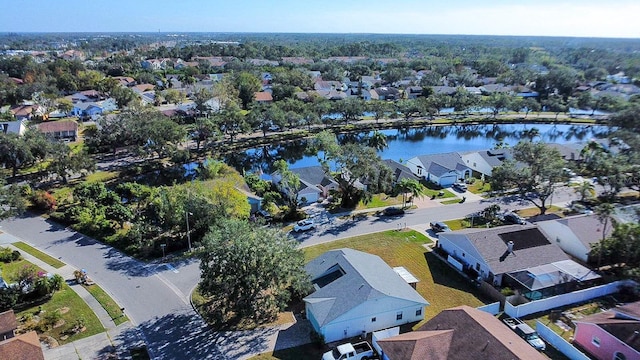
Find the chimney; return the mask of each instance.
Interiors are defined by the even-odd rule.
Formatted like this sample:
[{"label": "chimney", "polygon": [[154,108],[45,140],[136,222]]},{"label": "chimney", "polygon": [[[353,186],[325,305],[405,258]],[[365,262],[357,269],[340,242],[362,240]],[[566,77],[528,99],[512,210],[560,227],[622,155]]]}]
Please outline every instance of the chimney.
[{"label": "chimney", "polygon": [[513,252],[513,248],[514,244],[513,241],[509,241],[507,244],[508,248],[508,253],[512,253]]}]

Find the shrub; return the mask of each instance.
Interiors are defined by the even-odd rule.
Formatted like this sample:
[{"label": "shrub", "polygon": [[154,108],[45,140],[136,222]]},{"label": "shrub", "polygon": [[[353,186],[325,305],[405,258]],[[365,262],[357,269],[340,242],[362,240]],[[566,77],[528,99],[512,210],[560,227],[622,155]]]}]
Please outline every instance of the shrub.
[{"label": "shrub", "polygon": [[20,257],[20,252],[16,250],[12,251],[11,250],[10,248],[0,248],[0,261],[6,263],[7,263],[18,260]]},{"label": "shrub", "polygon": [[56,323],[62,319],[62,316],[59,310],[53,310],[55,311],[45,313],[43,317],[43,325],[47,327],[48,328],[53,327]]},{"label": "shrub", "polygon": [[500,291],[502,295],[506,296],[510,296],[515,294],[514,290],[508,287],[505,287],[500,290]]},{"label": "shrub", "polygon": [[43,211],[50,212],[55,210],[57,206],[57,202],[53,195],[46,191],[40,190],[34,192],[31,199],[35,208]]}]

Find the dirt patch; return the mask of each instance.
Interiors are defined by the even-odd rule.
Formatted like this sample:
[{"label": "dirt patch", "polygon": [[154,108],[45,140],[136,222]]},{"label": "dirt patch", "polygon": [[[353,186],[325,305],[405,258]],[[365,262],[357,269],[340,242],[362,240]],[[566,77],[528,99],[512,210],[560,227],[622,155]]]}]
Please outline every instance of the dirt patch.
[{"label": "dirt patch", "polygon": [[65,314],[71,310],[67,307],[61,307],[63,308],[59,308],[58,310],[61,315],[64,314]]},{"label": "dirt patch", "polygon": [[55,348],[59,346],[59,345],[58,341],[54,338],[50,336],[45,335],[41,335],[40,338],[40,342],[49,348]]}]

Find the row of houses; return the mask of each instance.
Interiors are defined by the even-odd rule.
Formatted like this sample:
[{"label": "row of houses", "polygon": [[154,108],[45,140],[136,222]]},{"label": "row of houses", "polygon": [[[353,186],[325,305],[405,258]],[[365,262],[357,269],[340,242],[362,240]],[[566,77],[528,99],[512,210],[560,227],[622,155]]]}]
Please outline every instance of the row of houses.
[{"label": "row of houses", "polygon": [[[594,215],[581,215],[574,217],[544,221],[535,224],[505,226],[487,229],[470,229],[441,233],[434,250],[443,255],[450,264],[469,275],[499,287],[510,287],[528,302],[597,285],[603,281],[599,275],[576,260],[586,260],[592,245],[611,232]],[[424,309],[430,303],[414,290],[421,274],[412,274],[402,267],[392,268],[377,256],[346,248],[326,252],[304,266],[314,285],[314,292],[304,298],[306,314],[314,330],[320,334],[327,343],[372,333],[382,330],[424,320]],[[466,306],[443,311],[414,332],[385,337],[377,343],[385,359],[427,358],[432,359],[460,359],[483,353],[490,359],[527,359],[544,358],[492,315]],[[640,354],[640,339],[637,334],[640,323],[640,303],[635,303],[575,321],[575,344],[599,359],[638,359]]]}]

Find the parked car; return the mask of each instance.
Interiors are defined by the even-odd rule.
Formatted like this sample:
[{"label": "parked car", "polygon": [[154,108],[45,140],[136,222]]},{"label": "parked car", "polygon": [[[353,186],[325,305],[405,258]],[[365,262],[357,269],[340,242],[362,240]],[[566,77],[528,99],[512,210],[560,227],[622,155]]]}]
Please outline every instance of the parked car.
[{"label": "parked car", "polygon": [[539,336],[535,330],[521,320],[516,318],[506,318],[502,321],[508,326],[522,338],[533,347],[540,351],[544,351],[546,349],[546,345],[542,339],[541,340]]},{"label": "parked car", "polygon": [[313,220],[308,219],[304,219],[304,220],[297,221],[299,222],[294,226],[293,231],[298,232],[307,231],[315,228],[316,226]]},{"label": "parked car", "polygon": [[526,220],[514,213],[507,213],[503,215],[502,219],[505,223],[512,224],[526,224]]},{"label": "parked car", "polygon": [[452,185],[452,188],[460,192],[466,192],[468,188],[466,184],[464,183],[457,182]]},{"label": "parked car", "polygon": [[397,216],[402,215],[406,212],[401,208],[395,207],[387,207],[389,208],[385,208],[382,213],[385,216]]},{"label": "parked car", "polygon": [[448,227],[448,225],[443,222],[430,222],[430,226],[432,230],[436,233],[443,232],[448,232],[452,230]]},{"label": "parked car", "polygon": [[359,343],[353,344],[349,343],[340,345],[332,351],[327,352],[322,355],[322,360],[366,360],[374,358],[374,352],[371,346],[367,341],[364,341]]}]

